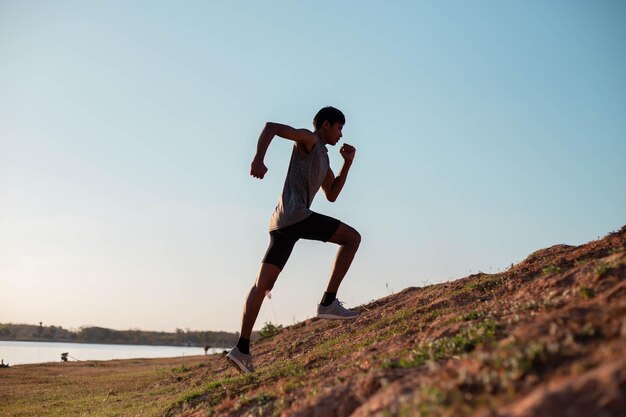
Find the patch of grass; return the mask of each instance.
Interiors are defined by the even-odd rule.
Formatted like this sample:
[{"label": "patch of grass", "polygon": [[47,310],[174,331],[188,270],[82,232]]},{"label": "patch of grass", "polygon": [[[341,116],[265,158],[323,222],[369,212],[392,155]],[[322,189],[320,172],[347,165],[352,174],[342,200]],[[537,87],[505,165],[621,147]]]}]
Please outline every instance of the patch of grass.
[{"label": "patch of grass", "polygon": [[380,329],[387,328],[389,325],[400,322],[404,322],[414,315],[418,312],[419,308],[404,308],[397,311],[390,315],[386,316],[374,323],[367,328],[376,329]]},{"label": "patch of grass", "polygon": [[[511,337],[505,345],[500,349],[489,351],[484,351],[473,357],[482,364],[475,373],[463,367],[459,372],[457,388],[463,393],[471,393],[472,403],[478,404],[490,401],[495,393],[503,393],[510,397],[514,396],[517,389],[523,388],[522,380],[530,374],[540,374],[545,371],[546,366],[559,361],[562,354],[560,342],[546,340],[522,340]],[[466,397],[462,397],[461,401],[467,405]]]},{"label": "patch of grass", "polygon": [[466,293],[470,290],[469,285],[471,284],[469,284],[464,285],[464,286],[454,290],[448,291],[447,294],[448,298],[452,299],[458,296]]},{"label": "patch of grass", "polygon": [[559,266],[555,265],[550,265],[548,266],[543,268],[542,271],[545,275],[560,273],[561,272],[561,268]]},{"label": "patch of grass", "polygon": [[588,264],[591,260],[592,259],[585,258],[575,259],[574,264],[575,266],[579,266]]},{"label": "patch of grass", "polygon": [[296,354],[304,349],[305,349],[306,344],[304,340],[301,339],[293,341],[288,347],[287,345],[286,351],[287,355],[291,357],[295,356]]},{"label": "patch of grass", "polygon": [[336,345],[342,342],[348,338],[348,334],[343,334],[335,338],[330,339],[318,344],[312,349],[311,353],[317,355],[324,355],[329,353],[335,349]]},{"label": "patch of grass", "polygon": [[420,387],[419,400],[417,407],[420,416],[438,415],[439,407],[445,405],[447,397],[445,392],[436,386],[429,385]]},{"label": "patch of grass", "polygon": [[495,336],[496,324],[493,319],[486,319],[478,323],[473,324],[453,336],[445,337],[423,344],[414,349],[409,359],[400,359],[387,362],[385,365],[391,368],[409,368],[421,365],[430,360],[434,361],[447,358],[474,350],[476,346],[487,341],[492,340]]},{"label": "patch of grass", "polygon": [[209,408],[218,404],[228,396],[234,395],[239,398],[238,407],[245,406],[257,411],[262,415],[272,415],[272,412],[280,411],[276,401],[279,395],[274,392],[264,392],[249,398],[246,393],[252,387],[259,387],[277,380],[286,379],[285,385],[291,387],[299,386],[301,378],[306,370],[302,364],[292,360],[277,361],[276,363],[270,367],[254,373],[219,379],[185,391],[169,409],[176,410],[188,404],[193,406],[204,402]]},{"label": "patch of grass", "polygon": [[391,327],[386,330],[382,330],[378,332],[370,332],[374,334],[355,344],[348,345],[346,351],[360,350],[369,346],[375,343],[387,340],[391,337],[398,336],[405,336],[409,334],[413,334],[418,333],[426,327],[420,323],[416,324],[408,321],[404,326]]},{"label": "patch of grass", "polygon": [[601,330],[595,326],[591,323],[586,323],[581,330],[577,332],[574,336],[577,341],[584,341],[588,340],[593,339],[601,335]]},{"label": "patch of grass", "polygon": [[278,364],[265,371],[266,375],[262,375],[263,379],[268,379],[272,380],[277,379],[294,377],[298,377],[304,374],[306,371],[305,367],[300,363],[293,360],[289,360]]},{"label": "patch of grass", "polygon": [[195,399],[200,397],[206,394],[208,392],[202,387],[200,388],[193,389],[191,390],[186,392],[182,395],[181,395],[176,403],[177,405],[185,403],[192,403]]},{"label": "patch of grass", "polygon": [[176,367],[171,369],[173,373],[185,373],[191,370],[192,369],[188,367],[184,364],[183,363],[180,367]]},{"label": "patch of grass", "polygon": [[[350,345],[350,350],[362,348],[397,335],[403,335],[418,331],[421,325],[417,323],[417,316],[423,307],[413,307],[411,308],[405,308],[384,317],[370,324],[366,327],[360,330],[360,334],[374,334],[374,337],[369,337],[355,345]],[[431,315],[436,315],[440,309],[428,312],[425,316],[419,316],[420,321]],[[318,346],[328,345],[332,346],[336,344],[332,339]]]},{"label": "patch of grass", "polygon": [[[474,391],[494,393],[495,392],[506,392],[512,395],[520,385],[516,383],[531,374],[540,375],[545,372],[547,368],[554,367],[568,358],[577,357],[580,353],[576,347],[574,341],[581,342],[598,337],[602,333],[591,323],[586,323],[580,330],[572,335],[568,332],[564,332],[555,339],[550,337],[545,337],[533,340],[523,340],[511,337],[502,349],[491,352],[484,352],[478,358],[482,364],[478,373],[473,375],[465,375],[461,385]],[[494,373],[494,368],[499,371]]]},{"label": "patch of grass", "polygon": [[613,266],[605,263],[600,263],[596,269],[596,274],[597,272],[598,277],[602,278],[609,274],[614,268]]},{"label": "patch of grass", "polygon": [[193,388],[183,392],[170,408],[176,408],[186,404],[192,404],[195,400],[204,396],[209,395],[210,397],[209,405],[214,405],[223,399],[224,393],[220,393],[219,390],[225,386],[237,385],[245,380],[245,376],[234,377],[236,378],[229,377],[206,383],[198,387]]},{"label": "patch of grass", "polygon": [[578,296],[581,298],[586,300],[591,299],[595,297],[595,292],[592,288],[586,287],[580,287],[577,292]]},{"label": "patch of grass", "polygon": [[526,303],[522,303],[520,309],[522,311],[531,311],[540,309],[541,306],[540,305],[536,300],[532,300]]},{"label": "patch of grass", "polygon": [[[0,401],[0,415],[46,416],[80,416],[161,415],[168,406],[179,397],[181,386],[188,386],[189,382],[180,383],[172,371],[173,362],[169,359],[143,359],[139,360],[81,363],[53,363],[34,366],[15,367],[7,372],[2,372],[2,401]],[[193,368],[206,358],[185,358],[185,366]]]},{"label": "patch of grass", "polygon": [[412,417],[417,416],[424,417],[455,416],[463,416],[474,415],[474,410],[468,404],[468,394],[456,388],[435,386],[434,384],[421,384],[403,403],[397,415],[401,417]]},{"label": "patch of grass", "polygon": [[430,311],[421,317],[422,320],[428,323],[431,322],[440,317],[448,314],[452,312],[453,312],[453,308],[449,307],[444,307]]},{"label": "patch of grass", "polygon": [[466,284],[465,288],[471,290],[485,292],[485,293],[498,287],[502,286],[506,281],[505,275],[499,274],[492,275],[480,273],[482,274],[480,278],[473,282]]},{"label": "patch of grass", "polygon": [[565,333],[557,340],[546,338],[535,340],[522,340],[510,336],[500,349],[486,350],[471,354],[481,365],[475,370],[463,367],[458,371],[457,384],[439,386],[424,384],[405,400],[399,413],[400,416],[474,415],[477,406],[494,409],[499,403],[495,398],[514,398],[519,390],[527,387],[526,378],[531,375],[542,376],[548,367],[556,366],[570,355],[576,355],[575,351],[568,350],[567,346],[572,345]]},{"label": "patch of grass", "polygon": [[186,404],[194,405],[200,401],[211,407],[221,402],[228,395],[234,395],[240,398],[239,406],[251,406],[263,415],[267,415],[268,407],[272,410],[276,411],[275,399],[279,396],[273,392],[265,392],[248,399],[245,393],[252,387],[257,387],[281,379],[286,379],[286,385],[292,387],[298,386],[301,377],[306,371],[303,365],[293,360],[278,361],[273,365],[256,373],[224,378],[206,383],[201,386],[193,388],[183,393],[169,410],[179,409]]},{"label": "patch of grass", "polygon": [[503,360],[503,364],[505,368],[514,373],[525,373],[534,369],[547,362],[548,358],[548,353],[547,344],[541,341],[531,341],[524,345],[520,340],[507,346],[511,355]]},{"label": "patch of grass", "polygon": [[460,321],[471,321],[485,317],[486,314],[483,312],[473,311],[471,311],[460,317]]}]

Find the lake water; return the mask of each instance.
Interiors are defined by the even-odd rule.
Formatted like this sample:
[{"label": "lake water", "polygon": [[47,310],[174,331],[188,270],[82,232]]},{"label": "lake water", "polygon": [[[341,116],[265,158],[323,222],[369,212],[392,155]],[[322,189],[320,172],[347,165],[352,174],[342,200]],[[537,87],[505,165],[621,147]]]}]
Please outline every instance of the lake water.
[{"label": "lake water", "polygon": [[[156,358],[203,355],[205,350],[201,347],[183,347],[161,346],[96,344],[76,343],[34,342],[11,341],[0,341],[0,357],[5,364],[16,365],[61,361],[61,353],[67,352],[69,361],[82,360],[101,360],[147,358]],[[208,353],[215,353],[222,352],[224,348],[211,348]]]}]

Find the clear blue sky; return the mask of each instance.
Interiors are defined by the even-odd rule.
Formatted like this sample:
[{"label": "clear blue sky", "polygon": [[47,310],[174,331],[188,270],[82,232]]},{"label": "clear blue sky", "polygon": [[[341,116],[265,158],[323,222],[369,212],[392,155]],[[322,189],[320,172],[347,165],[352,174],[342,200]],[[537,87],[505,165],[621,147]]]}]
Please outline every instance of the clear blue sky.
[{"label": "clear blue sky", "polygon": [[[313,115],[324,105],[334,105],[345,112],[344,140],[357,148],[356,160],[338,202],[330,204],[319,194],[312,208],[356,227],[364,237],[361,249],[338,295],[352,307],[403,289],[459,278],[480,270],[492,273],[522,260],[532,251],[558,243],[578,245],[620,228],[626,221],[626,7],[624,1],[385,2],[0,1],[0,321],[54,324],[69,327],[96,325],[116,328],[238,330],[242,305],[268,243],[267,224],[283,184],[292,143],[276,138],[267,155],[268,174],[262,182],[249,176],[249,168],[263,123],[270,120],[310,129]],[[300,242],[259,317],[257,328],[267,321],[289,324],[312,316],[325,287],[336,248],[329,244]],[[330,148],[331,164],[337,172],[341,162],[337,148]]]}]

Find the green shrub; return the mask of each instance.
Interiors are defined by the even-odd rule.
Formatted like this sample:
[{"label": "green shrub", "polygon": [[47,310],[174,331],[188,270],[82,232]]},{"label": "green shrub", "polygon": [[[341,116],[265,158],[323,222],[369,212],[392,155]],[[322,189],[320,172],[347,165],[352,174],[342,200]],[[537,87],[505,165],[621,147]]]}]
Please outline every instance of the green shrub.
[{"label": "green shrub", "polygon": [[590,299],[595,297],[595,292],[592,288],[584,287],[580,287],[578,290],[578,294],[581,298],[586,299]]},{"label": "green shrub", "polygon": [[612,271],[613,267],[604,263],[601,263],[596,269],[596,271],[598,275],[600,278],[604,277],[610,273]]},{"label": "green shrub", "polygon": [[261,340],[269,338],[281,332],[284,326],[280,325],[275,325],[270,322],[266,322],[263,328],[260,330],[259,335],[259,340]]},{"label": "green shrub", "polygon": [[562,270],[561,269],[559,266],[555,265],[551,265],[542,269],[543,273],[546,274],[558,273]]}]

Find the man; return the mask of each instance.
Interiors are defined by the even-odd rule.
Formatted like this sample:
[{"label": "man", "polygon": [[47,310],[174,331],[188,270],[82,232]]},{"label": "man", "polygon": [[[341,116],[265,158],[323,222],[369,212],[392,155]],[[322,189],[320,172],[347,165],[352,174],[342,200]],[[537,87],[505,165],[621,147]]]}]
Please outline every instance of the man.
[{"label": "man", "polygon": [[348,270],[360,244],[361,236],[356,230],[336,219],[310,211],[310,206],[320,186],[329,201],[334,202],[342,190],[355,156],[355,148],[345,143],[339,150],[345,162],[336,178],[329,164],[327,145],[335,146],[341,138],[345,118],[342,112],[332,107],[325,107],[318,112],[313,121],[314,131],[299,129],[276,123],[266,123],[258,141],[256,154],[251,165],[251,175],[262,180],[268,169],[264,163],[265,154],[275,135],[295,142],[283,190],[276,208],[270,220],[270,243],[261,265],[256,281],[249,293],[244,308],[240,337],[237,344],[225,357],[243,373],[255,372],[249,350],[250,335],[265,295],[269,293],[288,259],[296,242],[299,238],[340,244],[326,291],[317,309],[317,317],[329,319],[356,319],[359,313],[344,308],[336,296],[340,284]]}]

